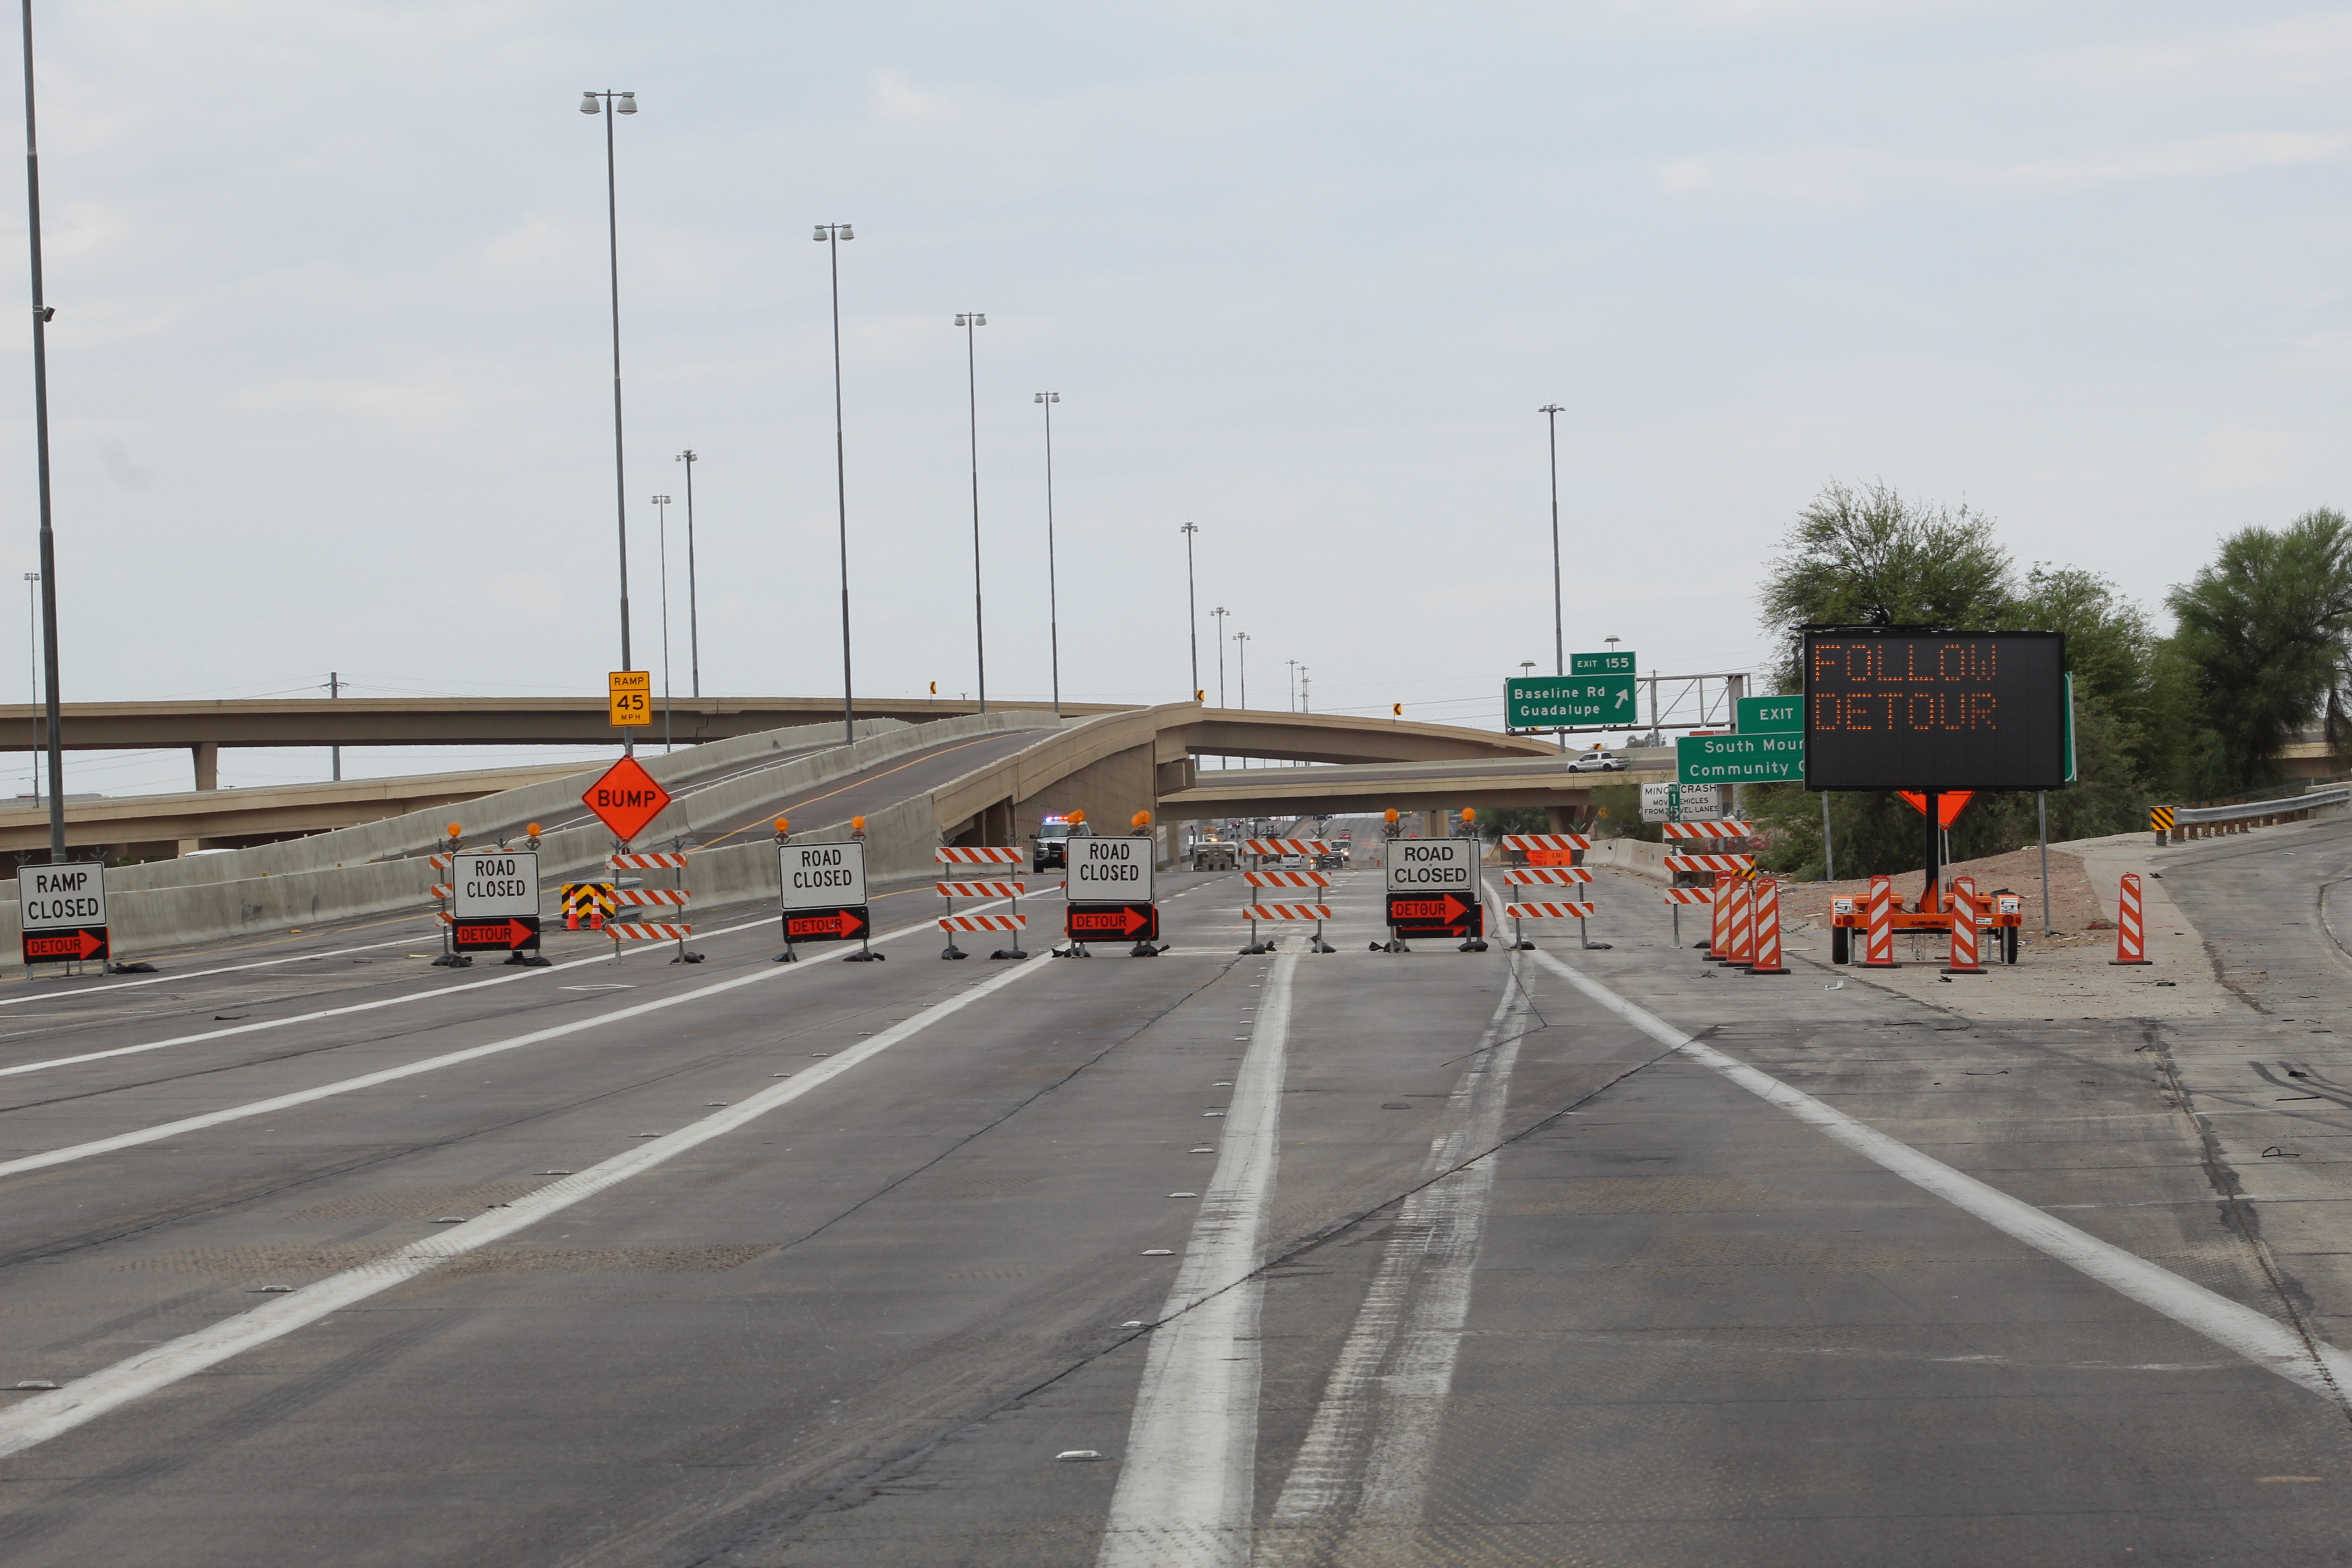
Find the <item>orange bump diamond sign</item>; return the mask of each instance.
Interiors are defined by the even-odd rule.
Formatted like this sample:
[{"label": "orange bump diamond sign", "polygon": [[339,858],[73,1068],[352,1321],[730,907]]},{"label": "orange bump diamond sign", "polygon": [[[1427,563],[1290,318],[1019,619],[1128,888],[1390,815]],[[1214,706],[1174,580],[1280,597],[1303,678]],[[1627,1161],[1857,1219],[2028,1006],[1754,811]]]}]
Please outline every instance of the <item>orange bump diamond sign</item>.
[{"label": "orange bump diamond sign", "polygon": [[583,804],[622,840],[633,839],[670,803],[672,796],[632,757],[623,757],[583,795]]}]

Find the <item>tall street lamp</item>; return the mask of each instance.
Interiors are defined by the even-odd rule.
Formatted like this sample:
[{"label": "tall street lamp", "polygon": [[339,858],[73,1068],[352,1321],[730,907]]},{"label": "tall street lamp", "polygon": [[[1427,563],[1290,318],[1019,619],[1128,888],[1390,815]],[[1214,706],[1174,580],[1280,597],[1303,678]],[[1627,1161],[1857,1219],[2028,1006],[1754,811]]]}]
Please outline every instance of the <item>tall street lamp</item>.
[{"label": "tall street lamp", "polygon": [[986,714],[984,624],[982,588],[982,568],[977,456],[976,383],[976,330],[987,324],[984,313],[970,312],[957,314],[954,324],[967,331],[968,368],[968,395],[970,407],[977,687],[979,713]]},{"label": "tall street lamp", "polygon": [[[1556,675],[1565,677],[1564,632],[1562,600],[1562,576],[1559,521],[1556,427],[1557,415],[1564,410],[1557,404],[1548,404],[1538,410],[1547,416],[1549,458],[1551,539],[1554,583]],[[1561,753],[1568,750],[1565,730],[1555,732]]]},{"label": "tall street lamp", "polygon": [[1216,637],[1218,654],[1218,687],[1219,700],[1218,706],[1222,709],[1226,706],[1226,689],[1225,686],[1223,626],[1230,613],[1224,606],[1217,606],[1210,613],[1218,624]]},{"label": "tall street lamp", "polygon": [[[27,585],[28,615],[28,679],[31,693],[31,705],[37,710],[41,700],[40,618],[37,586],[42,574],[28,571],[22,575]],[[41,720],[36,714],[32,748],[28,750],[33,797],[37,803],[41,799],[40,763]]]},{"label": "tall street lamp", "polygon": [[42,606],[41,631],[46,692],[46,720],[48,765],[50,858],[53,864],[66,861],[59,673],[46,355],[46,327],[55,312],[45,299],[36,119],[35,71],[31,0],[23,0],[24,106],[26,141],[29,272],[33,321],[34,403],[39,527],[37,585]]},{"label": "tall street lamp", "polygon": [[[618,299],[616,177],[614,125],[616,115],[636,113],[633,91],[584,90],[579,110],[584,114],[602,116],[606,141],[608,184],[608,243],[614,372],[614,450],[619,566],[620,668],[632,669],[624,447],[623,400]],[[625,735],[625,751],[634,755],[634,735]]]},{"label": "tall street lamp", "polygon": [[[1249,639],[1249,633],[1237,632],[1232,635],[1236,647],[1237,669],[1240,704],[1246,710],[1246,644]],[[1250,758],[1245,755],[1241,759],[1243,769],[1248,768]]]},{"label": "tall street lamp", "polygon": [[1180,530],[1184,537],[1187,563],[1188,614],[1188,632],[1191,652],[1191,689],[1198,701],[1201,692],[1197,639],[1197,601],[1195,592],[1193,560],[1193,539],[1198,531],[1197,524],[1188,521]]},{"label": "tall street lamp", "polygon": [[677,459],[686,464],[686,509],[688,552],[690,672],[692,696],[698,700],[700,696],[698,664],[698,617],[697,597],[694,511],[692,483],[693,464],[698,460],[698,455],[689,448],[679,453]]},{"label": "tall street lamp", "polygon": [[666,510],[672,499],[667,494],[651,496],[650,502],[657,508],[657,549],[660,603],[660,627],[664,684],[664,723],[666,753],[674,749],[672,711],[673,703],[667,614],[667,579]]},{"label": "tall street lamp", "polygon": [[1297,704],[1297,683],[1299,663],[1295,659],[1286,659],[1287,680],[1286,682],[1287,710],[1296,711]]},{"label": "tall street lamp", "polygon": [[814,225],[814,241],[828,244],[832,279],[834,374],[836,411],[836,462],[844,695],[845,743],[855,742],[852,679],[850,603],[846,547],[845,468],[843,429],[838,243],[856,238],[850,223]]},{"label": "tall street lamp", "polygon": [[1034,403],[1043,406],[1045,423],[1045,488],[1049,584],[1049,643],[1053,706],[1057,722],[1062,717],[1059,700],[1058,671],[1057,590],[1055,560],[1051,435],[1051,408],[1061,400],[1058,392],[1041,392],[1033,395]]}]

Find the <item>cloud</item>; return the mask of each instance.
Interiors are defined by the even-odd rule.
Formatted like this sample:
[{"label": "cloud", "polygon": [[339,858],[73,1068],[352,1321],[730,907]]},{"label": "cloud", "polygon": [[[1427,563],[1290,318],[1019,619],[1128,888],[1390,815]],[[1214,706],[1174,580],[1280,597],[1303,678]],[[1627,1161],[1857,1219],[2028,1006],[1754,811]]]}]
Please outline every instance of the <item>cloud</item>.
[{"label": "cloud", "polygon": [[2242,426],[2229,426],[2206,435],[2192,444],[2195,481],[2200,488],[2210,491],[2244,490],[2272,486],[2286,477],[2284,470],[2294,444],[2285,434]]},{"label": "cloud", "polygon": [[2056,184],[2136,179],[2191,177],[2238,173],[2259,168],[2329,161],[2341,156],[2351,141],[2343,136],[2288,132],[2242,132],[2171,142],[2146,148],[2041,160],[2007,170],[2008,178]]},{"label": "cloud", "polygon": [[1712,172],[1706,164],[1696,161],[1685,159],[1664,165],[1657,172],[1661,188],[1670,192],[1688,192],[1706,188],[1713,183]]},{"label": "cloud", "polygon": [[953,105],[945,97],[920,89],[898,72],[883,69],[874,72],[875,109],[886,119],[907,122],[922,122],[940,119],[951,111]]},{"label": "cloud", "polygon": [[136,492],[146,490],[154,484],[157,475],[152,468],[136,462],[131,458],[125,444],[118,437],[110,437],[103,443],[100,453],[101,467],[111,480],[125,489]]}]

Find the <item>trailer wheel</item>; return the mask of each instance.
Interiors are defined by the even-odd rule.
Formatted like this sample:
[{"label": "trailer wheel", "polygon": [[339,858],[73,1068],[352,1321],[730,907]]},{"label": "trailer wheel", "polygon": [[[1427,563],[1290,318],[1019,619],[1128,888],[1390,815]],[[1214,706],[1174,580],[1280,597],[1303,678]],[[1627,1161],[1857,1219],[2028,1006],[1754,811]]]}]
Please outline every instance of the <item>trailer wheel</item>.
[{"label": "trailer wheel", "polygon": [[1850,963],[1850,928],[1842,927],[1832,927],[1831,937],[1832,962],[1835,964],[1846,964]]},{"label": "trailer wheel", "polygon": [[2019,962],[2020,938],[2020,929],[2017,925],[2001,928],[2002,962],[2007,964],[2013,965]]}]

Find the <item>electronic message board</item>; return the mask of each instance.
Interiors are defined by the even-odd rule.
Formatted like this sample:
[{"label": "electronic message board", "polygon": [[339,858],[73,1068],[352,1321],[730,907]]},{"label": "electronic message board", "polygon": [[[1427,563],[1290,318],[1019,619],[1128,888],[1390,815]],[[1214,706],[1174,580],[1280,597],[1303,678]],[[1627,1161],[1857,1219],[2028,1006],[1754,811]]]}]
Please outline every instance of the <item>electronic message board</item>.
[{"label": "electronic message board", "polygon": [[1807,632],[1802,651],[1805,705],[1804,784],[1811,790],[2049,789],[2066,784],[2064,637],[2057,633],[1935,633],[1856,628]]}]

